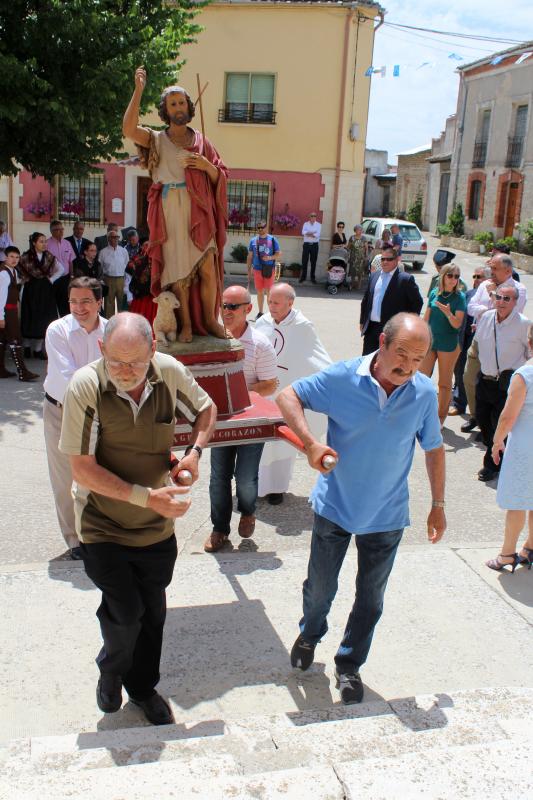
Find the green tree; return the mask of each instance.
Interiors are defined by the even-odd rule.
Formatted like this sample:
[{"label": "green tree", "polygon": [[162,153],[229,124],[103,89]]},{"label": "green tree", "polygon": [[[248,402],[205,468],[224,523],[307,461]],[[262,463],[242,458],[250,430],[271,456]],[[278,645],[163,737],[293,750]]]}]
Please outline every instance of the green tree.
[{"label": "green tree", "polygon": [[419,192],[415,199],[409,208],[407,212],[406,219],[411,222],[417,225],[418,229],[422,229],[423,225],[422,220],[422,211],[423,203],[422,196]]},{"label": "green tree", "polygon": [[0,4],[0,72],[2,79],[0,98],[0,174],[15,174],[21,166],[50,180],[58,173],[77,178],[87,174],[95,162],[109,160],[122,150],[121,119],[134,87],[134,69],[142,63],[148,71],[148,84],[143,96],[143,112],[153,105],[164,85],[175,83],[180,64],[175,64],[181,45],[191,41],[200,29],[193,19],[205,2],[187,0],[38,0],[7,0]]},{"label": "green tree", "polygon": [[448,225],[450,226],[452,234],[455,236],[464,236],[464,213],[463,208],[461,203],[456,203],[448,219]]}]

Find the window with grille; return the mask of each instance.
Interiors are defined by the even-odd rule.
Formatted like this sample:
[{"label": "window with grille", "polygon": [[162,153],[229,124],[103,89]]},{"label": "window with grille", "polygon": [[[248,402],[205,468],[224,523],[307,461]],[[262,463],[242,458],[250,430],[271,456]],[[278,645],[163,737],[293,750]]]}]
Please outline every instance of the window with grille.
[{"label": "window with grille", "polygon": [[229,230],[236,231],[256,231],[259,221],[264,220],[269,221],[270,213],[271,183],[264,181],[249,181],[229,180],[227,189]]},{"label": "window with grille", "polygon": [[103,222],[103,189],[104,183],[103,174],[96,174],[80,179],[73,179],[66,176],[56,176],[56,215],[58,219],[69,220],[79,220],[84,222],[100,224]]},{"label": "window with grille", "polygon": [[486,162],[487,150],[491,117],[491,109],[484,109],[480,114],[478,118],[478,127],[475,140],[472,167],[484,167]]},{"label": "window with grille", "polygon": [[470,193],[470,202],[469,206],[468,217],[473,220],[479,219],[481,198],[482,182],[479,180],[475,180],[471,182]]},{"label": "window with grille", "polygon": [[227,73],[226,78],[224,109],[220,110],[219,121],[261,124],[262,123],[271,124],[275,123],[274,100],[275,76],[271,74],[253,73]]}]

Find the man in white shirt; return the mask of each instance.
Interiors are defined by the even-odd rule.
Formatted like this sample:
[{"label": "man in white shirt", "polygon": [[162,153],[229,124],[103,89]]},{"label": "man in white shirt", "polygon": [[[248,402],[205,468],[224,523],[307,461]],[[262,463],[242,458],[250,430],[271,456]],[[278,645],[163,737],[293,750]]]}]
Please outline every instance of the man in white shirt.
[{"label": "man in white shirt", "polygon": [[54,293],[60,318],[69,313],[68,296],[68,288],[72,273],[72,266],[75,255],[70,243],[63,237],[64,231],[63,223],[56,219],[51,221],[50,226],[51,236],[47,239],[46,248],[49,252],[53,254],[63,270],[63,275],[54,281]]},{"label": "man in white shirt", "polygon": [[513,371],[524,364],[529,358],[528,331],[531,322],[517,310],[519,294],[517,287],[499,285],[492,297],[495,308],[484,313],[478,320],[474,341],[477,345],[481,369],[476,388],[476,418],[481,431],[483,442],[487,449],[484,458],[483,467],[478,473],[479,480],[488,481],[495,478],[500,468],[492,459],[493,438],[499,418],[505,404],[509,385]]},{"label": "man in white shirt", "polygon": [[[213,529],[203,546],[206,552],[213,553],[221,549],[228,540],[231,528],[232,502],[232,478],[235,477],[238,508],[241,514],[238,529],[239,535],[243,538],[252,537],[255,527],[255,511],[258,493],[258,471],[264,443],[251,443],[212,448],[211,455],[210,498]],[[234,338],[240,341],[244,349],[244,374],[248,389],[263,396],[273,395],[278,383],[277,376],[276,355],[273,347],[265,336],[252,328],[245,319],[252,309],[250,292],[243,286],[233,285],[224,290],[222,301],[222,313],[225,326]]]},{"label": "man in white shirt", "polygon": [[61,431],[64,397],[68,383],[76,370],[100,358],[99,342],[102,338],[107,321],[100,314],[102,291],[99,281],[85,277],[73,279],[69,287],[69,302],[71,313],[51,323],[46,331],[46,349],[48,356],[47,374],[44,383],[45,396],[43,410],[44,432],[50,480],[53,491],[59,525],[73,560],[80,560],[79,540],[75,531],[74,506],[71,493],[72,475],[69,457],[59,451],[58,447]]},{"label": "man in white shirt", "polygon": [[311,282],[316,283],[315,275],[321,231],[321,224],[317,220],[317,215],[315,211],[309,214],[309,220],[304,223],[302,230],[303,241],[302,262],[302,267],[299,282],[301,283],[305,281],[307,277],[307,265],[310,258],[311,264]]},{"label": "man in white shirt", "polygon": [[[320,340],[313,324],[298,310],[293,307],[295,296],[294,289],[287,283],[278,283],[273,286],[268,297],[269,312],[256,321],[255,330],[264,334],[272,344],[276,353],[279,385],[280,390],[290,385],[296,380],[313,374],[331,365],[332,361]],[[283,502],[283,496],[288,490],[297,454],[295,448],[282,441],[265,443],[259,469],[259,480],[258,493],[260,497],[266,496],[270,505],[277,505]],[[308,411],[306,417],[316,439],[320,439],[325,432],[325,416]]]},{"label": "man in white shirt", "polygon": [[[513,270],[513,263],[510,256],[496,251],[487,263],[491,270],[491,278],[481,283],[468,303],[467,312],[469,316],[473,317],[475,326],[487,311],[494,309],[492,295],[498,287],[508,286],[517,288],[518,298],[515,309],[521,314],[524,310],[527,299],[526,287],[520,282],[514,280],[512,276]],[[477,423],[476,416],[476,383],[480,368],[475,339],[468,351],[463,380],[468,402],[470,417],[461,427],[461,431],[467,433],[473,430]]]},{"label": "man in white shirt", "polygon": [[118,231],[111,230],[108,234],[108,246],[103,248],[99,253],[99,259],[102,269],[104,282],[108,287],[108,292],[104,302],[104,311],[105,315],[108,319],[116,313],[115,304],[115,300],[119,311],[121,311],[124,293],[124,279],[125,271],[129,261],[129,256],[127,250],[123,247],[119,245],[120,236]]},{"label": "man in white shirt", "polygon": [[516,308],[519,313],[523,312],[527,299],[526,287],[520,282],[514,280],[512,276],[513,270],[513,261],[507,254],[497,253],[486,262],[491,270],[491,278],[483,282],[478,288],[468,305],[468,314],[473,317],[476,323],[485,312],[495,307],[491,295],[497,288],[505,286],[516,287],[518,294]]}]

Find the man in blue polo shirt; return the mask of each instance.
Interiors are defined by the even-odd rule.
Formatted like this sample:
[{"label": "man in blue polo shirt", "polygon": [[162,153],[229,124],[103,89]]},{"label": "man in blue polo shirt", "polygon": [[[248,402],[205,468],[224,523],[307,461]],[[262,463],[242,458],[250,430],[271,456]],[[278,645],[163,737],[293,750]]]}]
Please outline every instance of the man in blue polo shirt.
[{"label": "man in blue polo shirt", "polygon": [[[438,415],[436,390],[431,380],[417,371],[431,343],[428,325],[415,314],[400,313],[388,320],[380,336],[379,349],[367,356],[337,363],[319,373],[295,382],[280,393],[277,401],[287,423],[303,442],[310,465],[321,473],[310,497],[315,514],[307,579],[303,586],[303,616],[300,622],[300,633],[291,651],[291,664],[305,670],[313,663],[315,648],[327,631],[327,616],[336,593],[338,576],[352,536],[356,537],[358,564],[355,601],[335,658],[337,679],[343,703],[361,702],[363,695],[363,685],[358,671],[368,655],[375,626],[381,616],[386,585],[405,526],[409,525],[408,480],[416,439],[424,450],[433,503],[427,521],[428,540],[438,542],[445,531],[444,496],[445,474],[443,445]],[[328,415],[327,446],[314,439],[305,420],[304,408]],[[338,465],[329,473],[322,465],[322,459],[327,453],[338,457]]]}]

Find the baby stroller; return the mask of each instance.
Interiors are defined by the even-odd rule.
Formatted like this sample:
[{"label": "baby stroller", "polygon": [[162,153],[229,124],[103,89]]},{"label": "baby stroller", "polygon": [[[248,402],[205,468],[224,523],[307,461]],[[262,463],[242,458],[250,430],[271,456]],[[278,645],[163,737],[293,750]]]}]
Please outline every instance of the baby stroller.
[{"label": "baby stroller", "polygon": [[339,286],[343,286],[348,289],[350,288],[350,281],[347,275],[347,267],[349,259],[349,254],[347,249],[343,247],[334,247],[331,251],[328,260],[327,270],[326,289],[331,295],[335,295],[338,291]]}]

